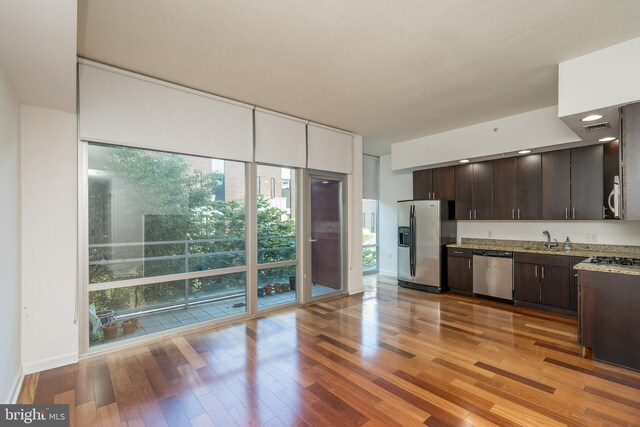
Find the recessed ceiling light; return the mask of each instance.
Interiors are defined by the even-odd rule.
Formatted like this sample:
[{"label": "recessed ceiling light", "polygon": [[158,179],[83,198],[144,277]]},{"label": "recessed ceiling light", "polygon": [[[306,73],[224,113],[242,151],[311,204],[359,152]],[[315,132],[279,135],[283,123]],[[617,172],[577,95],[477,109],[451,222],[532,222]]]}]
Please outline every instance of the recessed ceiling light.
[{"label": "recessed ceiling light", "polygon": [[603,116],[603,115],[596,114],[592,114],[581,119],[582,122],[586,122],[591,121],[598,120],[604,117]]},{"label": "recessed ceiling light", "polygon": [[604,137],[599,139],[598,141],[601,142],[607,142],[612,141],[616,139],[615,137],[610,136],[608,137]]},{"label": "recessed ceiling light", "polygon": [[531,153],[531,150],[527,149],[523,150],[521,150],[517,153],[522,154],[527,154]]},{"label": "recessed ceiling light", "polygon": [[460,160],[459,163],[467,163],[470,161],[467,159],[462,159],[464,160]]},{"label": "recessed ceiling light", "polygon": [[322,181],[322,184],[327,184],[330,182],[328,181]]}]

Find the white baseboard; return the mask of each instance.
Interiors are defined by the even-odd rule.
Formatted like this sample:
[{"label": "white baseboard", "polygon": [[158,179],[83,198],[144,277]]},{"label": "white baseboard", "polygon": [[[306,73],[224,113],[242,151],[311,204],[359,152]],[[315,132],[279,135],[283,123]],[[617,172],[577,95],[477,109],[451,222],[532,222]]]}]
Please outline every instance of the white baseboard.
[{"label": "white baseboard", "polygon": [[389,276],[395,278],[397,277],[397,273],[396,271],[388,270],[380,270],[379,273],[380,275]]},{"label": "white baseboard", "polygon": [[78,353],[70,353],[64,355],[58,356],[51,358],[33,362],[23,364],[23,370],[25,375],[46,370],[78,362]]},{"label": "white baseboard", "polygon": [[349,289],[349,295],[354,295],[362,293],[365,291],[364,286],[359,287],[354,289]]},{"label": "white baseboard", "polygon": [[15,404],[17,401],[20,392],[24,377],[23,370],[22,366],[20,366],[17,371],[8,396],[8,401],[5,403],[11,404]]}]

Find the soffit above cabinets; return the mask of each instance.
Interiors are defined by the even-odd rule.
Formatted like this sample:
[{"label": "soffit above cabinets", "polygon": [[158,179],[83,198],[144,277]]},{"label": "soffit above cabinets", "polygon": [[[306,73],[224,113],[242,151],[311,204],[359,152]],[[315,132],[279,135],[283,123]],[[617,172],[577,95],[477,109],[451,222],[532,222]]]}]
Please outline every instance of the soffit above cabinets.
[{"label": "soffit above cabinets", "polygon": [[552,0],[522,1],[490,0],[481,2],[416,0],[387,4],[363,0],[345,1],[288,0],[276,2],[227,1],[221,0],[178,2],[147,0],[125,1],[82,0],[78,2],[78,52],[81,56],[168,81],[355,132],[364,136],[366,154],[389,154],[391,143],[409,140],[557,104],[557,63],[640,35],[640,2],[633,0]]}]

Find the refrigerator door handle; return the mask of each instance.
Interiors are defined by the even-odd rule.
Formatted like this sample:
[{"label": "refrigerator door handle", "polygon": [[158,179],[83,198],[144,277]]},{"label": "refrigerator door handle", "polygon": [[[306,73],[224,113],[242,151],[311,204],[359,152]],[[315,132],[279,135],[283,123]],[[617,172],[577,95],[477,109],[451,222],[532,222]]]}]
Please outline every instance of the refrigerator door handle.
[{"label": "refrigerator door handle", "polygon": [[412,205],[410,209],[410,237],[411,241],[410,248],[410,274],[413,278],[415,276],[416,266],[416,245],[415,241],[416,233],[415,207],[415,205]]}]

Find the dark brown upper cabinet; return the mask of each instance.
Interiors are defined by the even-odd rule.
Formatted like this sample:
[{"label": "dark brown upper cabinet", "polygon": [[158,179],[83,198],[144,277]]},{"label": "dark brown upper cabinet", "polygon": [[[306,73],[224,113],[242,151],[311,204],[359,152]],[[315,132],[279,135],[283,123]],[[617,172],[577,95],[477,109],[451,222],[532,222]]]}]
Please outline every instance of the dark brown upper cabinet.
[{"label": "dark brown upper cabinet", "polygon": [[557,151],[547,152],[542,154],[542,219],[549,220],[557,220],[570,219],[570,188],[571,184],[570,167],[570,150]]},{"label": "dark brown upper cabinet", "polygon": [[542,153],[542,193],[543,219],[548,220],[575,219],[588,219],[595,220],[603,218],[603,149],[602,145],[594,145],[572,149]]},{"label": "dark brown upper cabinet", "polygon": [[571,149],[571,218],[579,220],[596,220],[604,218],[603,205],[603,145],[593,145],[584,147]]},{"label": "dark brown upper cabinet", "polygon": [[415,171],[413,173],[413,198],[417,200],[454,200],[454,166]]},{"label": "dark brown upper cabinet", "polygon": [[430,194],[432,191],[432,169],[426,170],[419,170],[413,172],[413,200],[426,200],[430,199]]},{"label": "dark brown upper cabinet", "polygon": [[[602,203],[605,208],[604,211],[604,219],[616,219],[613,211],[609,205],[609,197],[613,190],[616,175],[620,179],[621,170],[620,165],[620,140],[614,140],[603,145],[603,198]],[[612,206],[614,202],[613,198],[611,198]]]},{"label": "dark brown upper cabinet", "polygon": [[454,180],[455,188],[455,219],[462,220],[476,219],[479,220],[488,220],[493,219],[493,196],[494,192],[493,175],[493,161],[486,161],[477,163],[455,166]]},{"label": "dark brown upper cabinet", "polygon": [[494,160],[494,218],[501,220],[519,219],[528,220],[540,219],[542,214],[541,195],[541,178],[542,174],[541,163],[541,155],[535,154],[526,156]]}]

